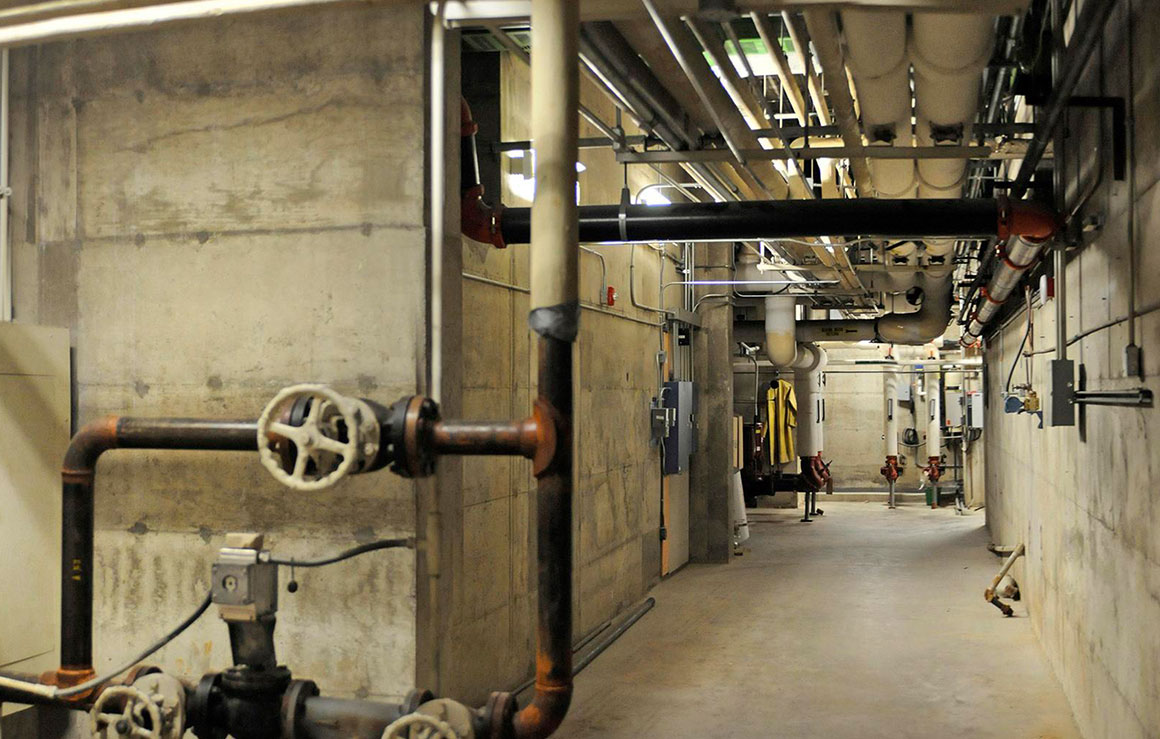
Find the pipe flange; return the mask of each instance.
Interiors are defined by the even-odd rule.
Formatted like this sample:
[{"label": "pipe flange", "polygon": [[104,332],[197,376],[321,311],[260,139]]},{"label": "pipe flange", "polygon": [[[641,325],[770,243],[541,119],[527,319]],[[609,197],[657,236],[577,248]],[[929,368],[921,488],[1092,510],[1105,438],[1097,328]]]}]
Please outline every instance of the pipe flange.
[{"label": "pipe flange", "polygon": [[401,399],[390,406],[381,422],[380,456],[372,466],[377,468],[389,464],[391,471],[405,478],[415,478],[428,476],[434,473],[437,458],[432,438],[434,426],[440,419],[439,405],[430,398],[416,395]]},{"label": "pipe flange", "polygon": [[299,719],[305,714],[305,701],[320,694],[317,684],[310,680],[293,680],[283,696],[281,713],[282,735],[283,739],[305,739],[305,735],[299,733],[298,728]]}]

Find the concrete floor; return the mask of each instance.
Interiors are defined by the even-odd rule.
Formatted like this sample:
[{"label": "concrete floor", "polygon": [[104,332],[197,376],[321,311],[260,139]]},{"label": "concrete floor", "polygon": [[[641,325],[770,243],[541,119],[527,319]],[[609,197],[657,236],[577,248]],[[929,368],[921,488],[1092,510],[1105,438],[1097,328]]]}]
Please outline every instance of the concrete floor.
[{"label": "concrete floor", "polygon": [[824,518],[811,524],[799,524],[800,510],[762,511],[753,520],[749,551],[729,566],[689,566],[655,588],[656,607],[578,677],[573,707],[558,737],[812,737],[864,739],[875,737],[984,737],[1064,739],[1078,736],[1070,710],[1018,604],[1016,618],[1006,619],[981,597],[1001,561],[984,548],[988,539],[981,511],[961,518],[948,509],[933,511],[914,504],[890,512],[878,503],[834,503],[823,498]]}]

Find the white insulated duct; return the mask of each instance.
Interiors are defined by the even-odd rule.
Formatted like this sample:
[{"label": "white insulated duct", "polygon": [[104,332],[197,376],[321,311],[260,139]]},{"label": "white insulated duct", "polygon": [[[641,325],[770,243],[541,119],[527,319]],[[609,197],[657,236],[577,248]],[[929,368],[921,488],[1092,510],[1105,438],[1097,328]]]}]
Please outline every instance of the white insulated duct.
[{"label": "white insulated duct", "polygon": [[787,368],[794,364],[798,354],[795,326],[796,316],[796,296],[769,296],[764,299],[765,309],[765,351],[771,363],[777,368]]},{"label": "white insulated duct", "polygon": [[[840,12],[846,40],[846,61],[855,83],[865,139],[869,146],[913,146],[911,99],[909,76],[910,61],[907,52],[906,12],[895,10],[849,10]],[[916,195],[917,181],[915,161],[910,159],[869,158],[869,165],[875,190],[881,198],[910,198]]]},{"label": "white insulated duct", "polygon": [[898,408],[897,404],[899,380],[898,373],[889,370],[883,377],[884,384],[883,401],[883,416],[884,420],[883,433],[885,458],[897,457],[899,448],[897,426]]},{"label": "white insulated duct", "polygon": [[926,441],[928,460],[935,461],[941,459],[941,447],[942,437],[940,395],[941,397],[941,384],[937,375],[930,375],[927,384],[927,399],[928,421],[927,441]]},{"label": "white insulated duct", "polygon": [[824,371],[828,358],[824,349],[813,343],[804,343],[799,346],[798,358],[794,365],[794,384],[798,403],[797,426],[797,454],[799,458],[813,457],[821,453],[824,447],[823,423],[824,419]]},{"label": "white insulated duct", "polygon": [[[980,76],[992,53],[995,20],[990,16],[934,13],[916,13],[913,17],[910,57],[915,69],[916,139],[919,146],[955,146],[969,143],[973,124],[977,114]],[[967,162],[963,159],[923,159],[918,161],[918,197],[923,198],[952,198],[960,196],[967,172]],[[945,257],[953,251],[954,239],[929,239],[925,241],[927,256]]]}]

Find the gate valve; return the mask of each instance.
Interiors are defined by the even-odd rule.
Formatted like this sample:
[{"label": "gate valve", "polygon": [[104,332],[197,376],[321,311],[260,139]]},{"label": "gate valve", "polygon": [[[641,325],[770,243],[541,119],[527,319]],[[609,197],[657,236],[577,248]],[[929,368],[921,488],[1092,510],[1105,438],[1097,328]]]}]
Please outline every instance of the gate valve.
[{"label": "gate valve", "polygon": [[324,385],[304,384],[287,387],[279,392],[266,407],[258,421],[257,433],[259,454],[262,464],[278,481],[295,490],[314,491],[327,488],[349,473],[360,471],[366,461],[376,456],[379,444],[379,426],[372,408],[364,401],[343,396]]},{"label": "gate valve", "polygon": [[[104,689],[90,711],[90,728],[92,736],[96,739],[113,739],[117,737],[138,737],[146,739],[162,739],[162,718],[160,706],[143,691],[131,686],[112,686]],[[120,710],[110,710],[119,705]]]},{"label": "gate valve", "polygon": [[898,465],[898,458],[894,455],[886,456],[885,463],[879,471],[886,480],[892,482],[897,480],[901,474]]}]

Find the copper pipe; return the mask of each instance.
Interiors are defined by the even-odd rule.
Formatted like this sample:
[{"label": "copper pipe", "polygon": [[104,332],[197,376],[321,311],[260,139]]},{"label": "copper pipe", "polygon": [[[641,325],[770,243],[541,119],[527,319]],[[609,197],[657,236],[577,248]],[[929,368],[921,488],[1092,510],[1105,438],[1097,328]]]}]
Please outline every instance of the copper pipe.
[{"label": "copper pipe", "polygon": [[62,531],[61,666],[52,681],[63,687],[80,683],[92,677],[92,639],[94,504],[94,487],[97,462],[105,452],[116,448],[257,451],[257,425],[255,421],[187,419],[148,419],[108,416],[85,426],[74,436],[66,452],[62,468]]}]

